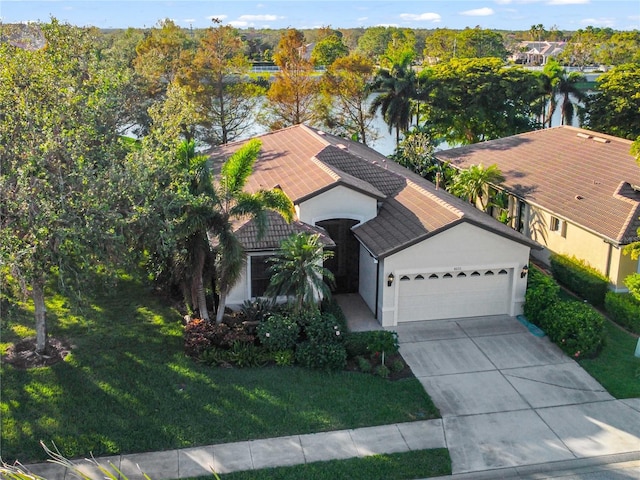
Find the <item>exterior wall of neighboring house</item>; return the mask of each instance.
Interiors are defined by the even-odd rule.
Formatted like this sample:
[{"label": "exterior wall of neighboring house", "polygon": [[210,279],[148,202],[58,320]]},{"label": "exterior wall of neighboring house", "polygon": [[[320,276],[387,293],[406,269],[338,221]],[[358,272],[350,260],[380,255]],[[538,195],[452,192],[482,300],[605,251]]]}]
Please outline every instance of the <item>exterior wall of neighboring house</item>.
[{"label": "exterior wall of neighboring house", "polygon": [[349,218],[361,222],[365,222],[373,218],[377,215],[377,200],[373,197],[340,185],[307,200],[296,206],[297,213],[300,221],[313,225],[320,221],[325,220],[339,218]]},{"label": "exterior wall of neighboring house", "polygon": [[[468,223],[461,223],[430,238],[380,261],[381,271],[378,318],[382,326],[392,326],[407,319],[398,314],[400,305],[398,301],[401,290],[401,280],[405,275],[414,278],[419,276],[427,278],[431,273],[456,272],[480,272],[485,273],[489,270],[508,272],[509,277],[505,277],[507,288],[504,292],[506,304],[504,311],[495,312],[512,315],[521,314],[526,288],[526,276],[521,276],[522,268],[528,264],[530,247]],[[472,312],[466,316],[483,315],[473,293],[462,290],[447,292],[451,297],[450,305],[452,312]],[[447,318],[446,304],[441,312],[424,319]],[[387,279],[389,274],[393,274],[394,280],[392,285],[388,286]],[[427,298],[425,298],[425,315],[430,306]]]},{"label": "exterior wall of neighboring house", "polygon": [[529,206],[528,228],[525,234],[547,248],[532,253],[533,257],[549,266],[551,252],[575,257],[584,261],[610,279],[610,287],[618,292],[626,290],[624,283],[626,276],[636,272],[638,268],[638,262],[623,254],[621,248],[612,245],[599,236],[538,207]]}]

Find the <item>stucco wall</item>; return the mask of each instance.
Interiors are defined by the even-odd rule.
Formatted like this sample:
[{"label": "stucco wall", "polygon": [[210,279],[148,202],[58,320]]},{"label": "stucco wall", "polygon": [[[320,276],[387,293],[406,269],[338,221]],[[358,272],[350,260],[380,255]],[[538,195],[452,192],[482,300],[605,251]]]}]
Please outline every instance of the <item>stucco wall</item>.
[{"label": "stucco wall", "polygon": [[359,293],[371,311],[375,313],[376,311],[376,280],[378,265],[370,253],[361,245],[360,247],[359,270]]},{"label": "stucco wall", "polygon": [[620,290],[626,289],[623,282],[626,276],[637,271],[638,263],[623,255],[621,249],[610,245],[600,237],[570,222],[566,222],[563,236],[562,229],[558,232],[549,231],[552,214],[539,208],[531,207],[531,215],[529,227],[532,233],[530,237],[547,247],[543,252],[534,252],[534,257],[549,265],[550,252],[571,256],[583,260],[603,274],[608,275],[613,289]]},{"label": "stucco wall", "polygon": [[296,207],[297,212],[299,219],[303,222],[314,225],[318,222],[324,220],[338,218],[349,218],[361,222],[365,222],[373,218],[377,215],[377,200],[372,197],[342,186],[336,187],[305,201]]},{"label": "stucco wall", "polygon": [[[526,278],[521,278],[519,273],[529,261],[529,247],[525,245],[467,223],[462,223],[401,252],[384,259],[382,276],[384,280],[392,271],[397,280],[403,273],[425,273],[441,271],[447,269],[462,269],[462,270],[505,267],[512,268],[516,274],[513,277],[510,314],[515,315],[521,313],[526,289]],[[396,297],[397,291],[395,286],[388,287],[385,279],[380,285],[382,304],[381,325],[390,326],[395,324]]]}]

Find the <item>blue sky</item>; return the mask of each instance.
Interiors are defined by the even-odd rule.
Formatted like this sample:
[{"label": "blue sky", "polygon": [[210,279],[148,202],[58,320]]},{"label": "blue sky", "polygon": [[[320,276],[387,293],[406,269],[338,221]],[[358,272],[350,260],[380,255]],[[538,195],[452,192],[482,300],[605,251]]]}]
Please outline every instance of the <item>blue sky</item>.
[{"label": "blue sky", "polygon": [[160,19],[168,18],[185,27],[203,28],[211,25],[211,18],[216,17],[239,28],[313,28],[330,25],[335,28],[364,27],[379,25],[419,28],[451,28],[458,29],[477,26],[491,29],[528,30],[533,24],[542,24],[548,29],[554,25],[561,30],[576,30],[587,26],[608,27],[618,30],[640,29],[640,0],[425,0],[403,1],[355,0],[310,0],[280,1],[258,0],[131,0],[48,0],[42,1],[20,0],[0,0],[0,19],[6,23],[47,20],[52,16],[64,22],[82,26],[91,25],[103,28],[148,27],[156,25]]}]

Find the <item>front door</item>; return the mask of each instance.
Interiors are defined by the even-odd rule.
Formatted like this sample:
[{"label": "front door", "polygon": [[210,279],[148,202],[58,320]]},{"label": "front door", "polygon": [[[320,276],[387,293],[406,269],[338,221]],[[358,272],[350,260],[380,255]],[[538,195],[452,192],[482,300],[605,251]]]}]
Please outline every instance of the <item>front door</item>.
[{"label": "front door", "polygon": [[359,286],[359,243],[351,231],[351,228],[360,222],[354,220],[346,219],[334,219],[317,222],[317,226],[324,228],[336,244],[333,257],[325,261],[325,267],[333,273],[335,278],[335,287],[333,293],[357,293]]}]

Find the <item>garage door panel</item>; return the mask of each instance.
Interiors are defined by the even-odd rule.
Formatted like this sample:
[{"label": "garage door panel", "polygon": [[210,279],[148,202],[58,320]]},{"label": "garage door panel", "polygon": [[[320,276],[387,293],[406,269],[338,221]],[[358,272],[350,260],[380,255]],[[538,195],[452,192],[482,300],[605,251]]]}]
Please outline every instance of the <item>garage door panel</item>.
[{"label": "garage door panel", "polygon": [[459,272],[440,272],[435,274],[403,275],[404,280],[400,280],[398,299],[398,322],[504,314],[509,313],[509,306],[511,295],[510,289],[513,270],[509,269],[495,269],[493,270],[479,270]]}]

